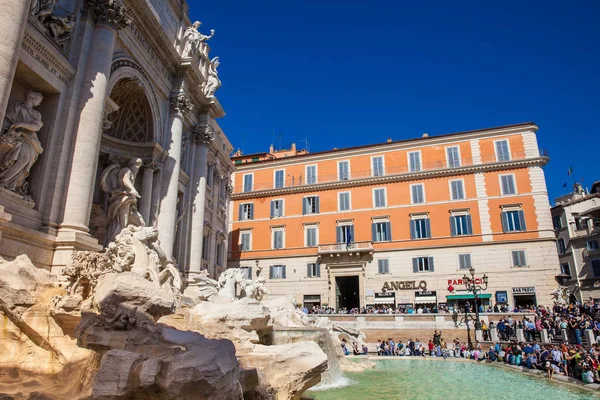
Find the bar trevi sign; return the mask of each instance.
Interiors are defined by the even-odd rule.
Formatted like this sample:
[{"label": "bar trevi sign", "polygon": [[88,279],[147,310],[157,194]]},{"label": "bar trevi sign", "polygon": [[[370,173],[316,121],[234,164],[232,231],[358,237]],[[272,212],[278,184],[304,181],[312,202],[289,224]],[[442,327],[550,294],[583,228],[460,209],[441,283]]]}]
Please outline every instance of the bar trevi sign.
[{"label": "bar trevi sign", "polygon": [[423,291],[427,291],[427,282],[423,280],[421,281],[394,281],[384,282],[382,289],[382,291],[399,290],[410,290],[419,289]]},{"label": "bar trevi sign", "polygon": [[514,287],[512,290],[513,293],[535,293],[535,287]]}]

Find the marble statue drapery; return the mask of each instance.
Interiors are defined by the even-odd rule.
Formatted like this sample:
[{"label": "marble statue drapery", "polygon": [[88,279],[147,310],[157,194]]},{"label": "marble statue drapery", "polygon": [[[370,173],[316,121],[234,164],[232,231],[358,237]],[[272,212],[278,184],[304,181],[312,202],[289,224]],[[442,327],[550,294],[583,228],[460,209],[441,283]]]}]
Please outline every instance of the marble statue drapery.
[{"label": "marble statue drapery", "polygon": [[24,196],[28,196],[28,184],[26,180],[33,165],[43,150],[37,134],[43,125],[40,112],[33,108],[39,106],[43,98],[42,94],[32,91],[28,91],[24,101],[16,103],[6,112],[0,137],[0,186]]},{"label": "marble statue drapery", "polygon": [[120,231],[129,225],[140,226],[145,226],[143,218],[137,209],[137,201],[140,196],[134,186],[135,179],[139,170],[142,165],[142,160],[138,158],[131,160],[126,167],[116,163],[111,165],[104,170],[101,177],[101,186],[104,192],[109,193],[109,203],[108,214],[109,226],[107,235],[105,239],[106,243],[112,242]]},{"label": "marble statue drapery", "polygon": [[208,76],[204,90],[204,93],[207,98],[215,97],[215,93],[217,89],[221,86],[221,81],[219,80],[217,68],[220,64],[219,57],[214,57],[211,61],[208,71]]},{"label": "marble statue drapery", "polygon": [[182,57],[191,57],[195,55],[199,48],[200,44],[207,41],[214,36],[214,29],[210,31],[210,35],[204,35],[198,31],[201,24],[201,21],[196,21],[192,26],[187,28],[184,33],[183,38],[183,44]]}]

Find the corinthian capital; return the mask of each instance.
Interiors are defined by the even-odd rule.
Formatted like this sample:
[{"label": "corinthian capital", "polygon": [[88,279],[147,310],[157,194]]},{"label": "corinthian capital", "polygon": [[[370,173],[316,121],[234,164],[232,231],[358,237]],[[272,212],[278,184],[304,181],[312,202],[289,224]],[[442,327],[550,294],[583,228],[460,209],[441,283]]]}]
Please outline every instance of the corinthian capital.
[{"label": "corinthian capital", "polygon": [[122,29],[131,24],[131,18],[126,7],[122,5],[116,0],[88,0],[87,4],[89,15],[92,17],[96,24],[108,25],[118,31],[118,30]]},{"label": "corinthian capital", "polygon": [[192,138],[195,144],[200,145],[209,145],[215,140],[215,136],[214,132],[210,126],[202,127],[196,126],[194,130]]},{"label": "corinthian capital", "polygon": [[193,109],[193,105],[189,99],[185,94],[180,94],[175,97],[171,98],[170,104],[171,112],[176,113],[183,116],[188,113]]}]

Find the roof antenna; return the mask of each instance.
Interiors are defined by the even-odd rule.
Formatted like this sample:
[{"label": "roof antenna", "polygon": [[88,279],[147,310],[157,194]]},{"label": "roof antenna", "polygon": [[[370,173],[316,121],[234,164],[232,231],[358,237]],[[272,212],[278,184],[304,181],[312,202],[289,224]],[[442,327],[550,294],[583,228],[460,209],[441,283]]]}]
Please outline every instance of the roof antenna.
[{"label": "roof antenna", "polygon": [[307,153],[310,153],[309,147],[309,143],[308,136],[306,133],[305,138],[306,139],[302,141],[305,142],[305,149]]},{"label": "roof antenna", "polygon": [[278,152],[279,151],[281,151],[282,147],[282,133],[280,132],[278,136],[279,142]]}]

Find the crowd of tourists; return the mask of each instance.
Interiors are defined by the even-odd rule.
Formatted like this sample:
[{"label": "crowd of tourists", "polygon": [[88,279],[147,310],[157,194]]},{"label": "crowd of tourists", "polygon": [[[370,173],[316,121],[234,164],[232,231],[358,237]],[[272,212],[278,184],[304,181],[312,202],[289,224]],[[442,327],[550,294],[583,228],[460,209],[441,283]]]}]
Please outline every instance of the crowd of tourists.
[{"label": "crowd of tourists", "polygon": [[[400,314],[426,314],[435,313],[450,314],[458,310],[446,305],[428,304],[416,304],[414,305],[381,305],[347,309],[343,308],[338,309],[330,307],[319,306],[305,307],[302,309],[308,314]],[[493,306],[486,306],[480,305],[477,310],[481,313],[508,313],[535,312],[538,310],[534,307],[525,307],[527,306],[514,307],[505,304],[499,305],[497,304]],[[473,306],[467,303],[468,311],[472,313]]]}]

